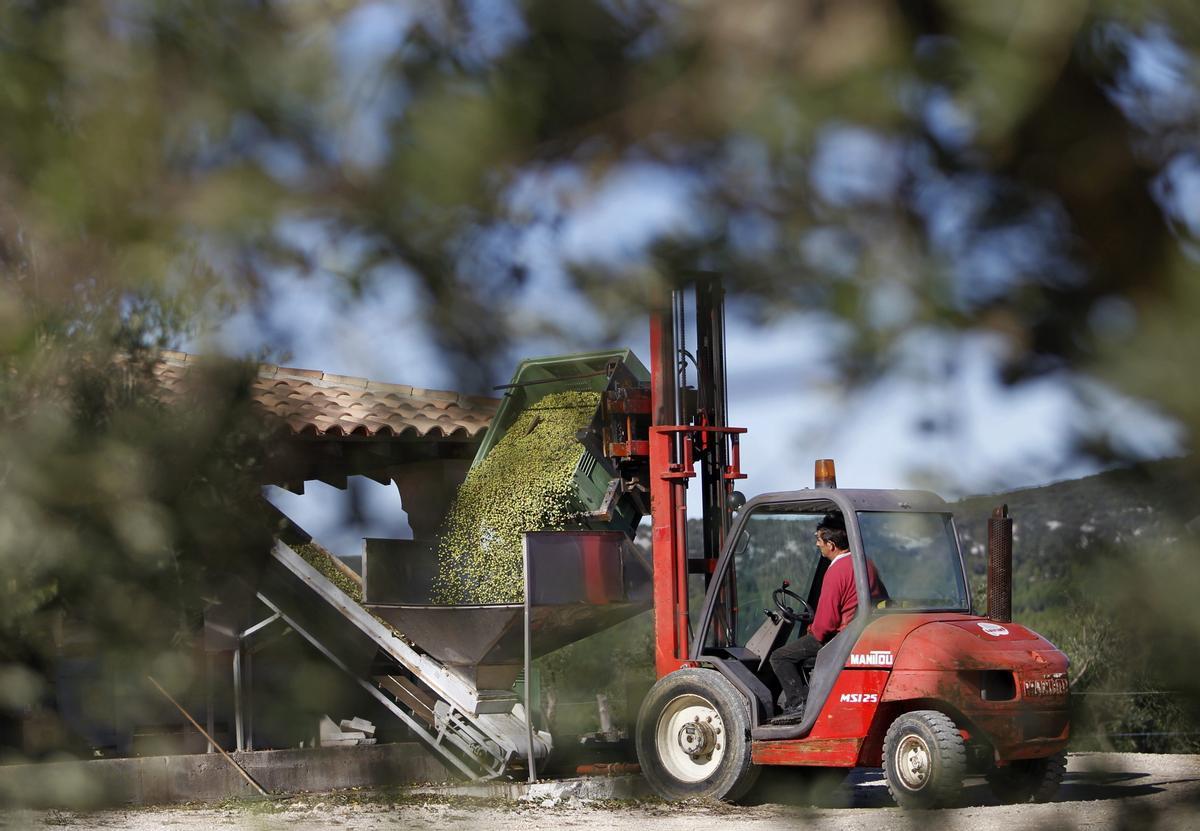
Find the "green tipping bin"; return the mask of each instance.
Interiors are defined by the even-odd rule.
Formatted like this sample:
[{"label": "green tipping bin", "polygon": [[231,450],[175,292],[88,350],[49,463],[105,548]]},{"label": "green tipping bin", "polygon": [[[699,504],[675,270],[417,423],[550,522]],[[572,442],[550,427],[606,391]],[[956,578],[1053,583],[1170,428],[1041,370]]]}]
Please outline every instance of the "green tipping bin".
[{"label": "green tipping bin", "polygon": [[[521,413],[548,395],[571,391],[609,392],[621,388],[631,389],[647,387],[650,381],[649,372],[629,348],[523,360],[518,366],[510,383],[506,385],[504,398],[471,465],[478,465],[504,436]],[[585,512],[580,521],[580,527],[594,530],[621,530],[631,537],[648,507],[648,494],[636,489],[627,489],[619,465],[603,455],[603,404],[602,400],[589,427],[579,433],[581,446],[574,479]]]}]

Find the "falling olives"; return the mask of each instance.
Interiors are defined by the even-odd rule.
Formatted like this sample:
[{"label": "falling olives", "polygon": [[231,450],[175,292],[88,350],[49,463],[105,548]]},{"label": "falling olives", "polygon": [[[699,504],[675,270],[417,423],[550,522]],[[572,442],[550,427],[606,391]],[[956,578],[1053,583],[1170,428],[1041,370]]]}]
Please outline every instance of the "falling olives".
[{"label": "falling olives", "polygon": [[535,530],[562,530],[574,524],[582,508],[575,481],[575,471],[583,450],[575,434],[589,425],[601,400],[599,392],[563,392],[547,395],[521,413],[482,461],[471,469],[459,490],[440,531],[437,548],[440,569],[434,587],[434,600],[444,604],[521,603],[524,592],[522,533]]}]

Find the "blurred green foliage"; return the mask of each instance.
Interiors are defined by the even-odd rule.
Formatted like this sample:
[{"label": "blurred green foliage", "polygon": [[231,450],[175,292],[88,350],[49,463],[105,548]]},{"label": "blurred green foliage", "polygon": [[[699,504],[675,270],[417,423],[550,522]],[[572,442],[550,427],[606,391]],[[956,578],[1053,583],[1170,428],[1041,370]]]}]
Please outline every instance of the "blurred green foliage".
[{"label": "blurred green foliage", "polygon": [[[381,5],[329,2],[15,0],[0,7],[0,648],[1,701],[10,714],[46,695],[51,663],[74,643],[150,667],[169,688],[184,688],[195,669],[182,659],[214,576],[237,572],[262,551],[267,532],[255,514],[262,427],[246,415],[248,366],[198,366],[181,401],[163,401],[153,375],[154,350],[205,329],[233,308],[255,309],[274,273],[314,274],[319,265],[298,225],[355,245],[331,304],[404,283],[415,287],[427,325],[467,392],[485,388],[508,369],[505,348],[524,334],[601,339],[641,319],[658,294],[697,270],[720,272],[746,312],[764,321],[797,309],[820,311],[844,333],[827,375],[838,393],[902,371],[913,333],[985,333],[997,343],[1007,383],[1065,369],[1099,379],[1151,403],[1193,437],[1200,422],[1200,397],[1192,367],[1200,305],[1194,205],[1181,172],[1194,157],[1200,20],[1187,0],[1070,0],[1014,6],[957,0],[749,1],[598,0],[415,4],[391,35],[368,38]],[[584,297],[595,325],[530,308],[539,258],[526,243],[532,229],[556,236],[575,211],[620,171],[652,168],[688,181],[690,221],[621,256],[565,256],[564,279]],[[1140,625],[1134,644],[1169,643],[1176,660],[1154,667],[1174,689],[1195,692],[1187,661],[1200,640],[1187,586],[1197,585],[1196,558],[1161,552],[1170,567],[1117,572],[1093,614],[1117,623],[1096,649]],[[1078,454],[1118,462],[1128,453],[1103,422],[1071,425]],[[525,185],[559,177],[575,183],[562,192]],[[934,386],[954,372],[953,361],[926,380]]]},{"label": "blurred green foliage", "polygon": [[1186,524],[1200,513],[1200,484],[1192,477],[1190,460],[1172,460],[1112,471],[1075,481],[962,501],[955,507],[978,609],[986,612],[986,518],[994,505],[1008,503],[1015,520],[1013,617],[1049,638],[1072,658],[1073,746],[1078,749],[1107,749],[1161,752],[1196,752],[1200,747],[1200,687],[1189,659],[1200,636],[1195,611],[1196,554],[1200,539]]},{"label": "blurred green foliage", "polygon": [[[897,345],[915,329],[989,331],[1001,340],[1012,379],[1068,362],[1119,380],[1128,374],[1107,364],[1112,351],[1128,359],[1128,333],[1102,314],[1117,300],[1130,303],[1144,325],[1132,336],[1154,345],[1161,317],[1195,311],[1187,276],[1196,264],[1177,252],[1194,230],[1174,217],[1158,177],[1191,146],[1197,24],[1187,2],[1096,0],[1027,5],[1010,15],[975,2],[757,0],[745,9],[714,2],[454,2],[396,11],[356,3],[55,3],[24,0],[3,10],[0,107],[6,237],[36,240],[43,291],[72,294],[86,269],[104,290],[161,285],[217,303],[249,301],[275,268],[315,269],[311,241],[280,232],[281,222],[304,221],[358,245],[341,275],[350,296],[377,282],[415,281],[430,328],[468,388],[483,389],[508,366],[503,346],[532,330],[595,338],[597,329],[524,308],[538,256],[524,243],[534,226],[555,231],[612,175],[635,164],[694,182],[693,221],[651,240],[647,256],[570,256],[564,264],[608,331],[622,331],[661,288],[696,270],[717,271],[765,319],[795,308],[829,311],[854,329],[837,367],[846,381],[864,380],[898,369]],[[563,191],[527,189],[557,176],[576,183]],[[1138,74],[1158,47],[1159,77]],[[1194,403],[1171,401],[1170,412],[1188,418]],[[1158,347],[1145,360],[1169,363],[1173,353]]]}]

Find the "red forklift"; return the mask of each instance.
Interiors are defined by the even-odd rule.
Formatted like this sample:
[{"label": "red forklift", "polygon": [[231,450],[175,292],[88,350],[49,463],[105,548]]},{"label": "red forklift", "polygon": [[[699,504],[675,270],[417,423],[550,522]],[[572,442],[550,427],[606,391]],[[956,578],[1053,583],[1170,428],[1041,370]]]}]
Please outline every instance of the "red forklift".
[{"label": "red forklift", "polygon": [[[727,425],[723,289],[717,279],[699,279],[690,302],[682,290],[651,321],[650,509],[653,522],[654,599],[657,680],[640,707],[635,744],[643,773],[658,795],[671,799],[703,797],[731,800],[747,795],[766,766],[802,766],[836,771],[882,766],[893,799],[904,808],[953,805],[967,773],[983,773],[1003,802],[1041,801],[1055,794],[1064,773],[1069,734],[1067,657],[1048,640],[1011,620],[1012,521],[1003,506],[989,519],[988,615],[975,613],[951,509],[938,495],[922,491],[838,489],[832,460],[818,460],[814,488],[764,494],[747,502],[733,489],[740,478],[739,436],[746,430]],[[856,616],[803,668],[809,689],[802,715],[783,719],[781,688],[768,662],[774,650],[808,630],[829,562],[814,547],[815,528],[829,514],[841,515],[848,537],[858,601]],[[694,479],[701,490],[701,541],[689,545],[687,491]],[[868,561],[887,587],[887,600],[872,603],[868,590]],[[687,349],[687,319],[695,324],[695,350]]]}]

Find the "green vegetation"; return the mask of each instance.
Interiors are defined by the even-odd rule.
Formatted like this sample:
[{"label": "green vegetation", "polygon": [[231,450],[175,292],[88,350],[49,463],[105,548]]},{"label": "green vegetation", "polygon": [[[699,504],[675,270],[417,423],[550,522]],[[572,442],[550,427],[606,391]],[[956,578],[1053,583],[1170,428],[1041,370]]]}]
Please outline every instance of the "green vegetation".
[{"label": "green vegetation", "polygon": [[966,499],[954,505],[977,610],[986,613],[986,519],[992,507],[1007,502],[1015,521],[1013,618],[1044,635],[1070,655],[1073,702],[1073,746],[1078,749],[1104,749],[1194,753],[1200,746],[1200,703],[1190,647],[1198,626],[1191,589],[1197,577],[1197,537],[1184,526],[1200,512],[1200,487],[1191,474],[1191,460],[1180,459],[1116,470],[1082,479],[1003,494]]},{"label": "green vegetation", "polygon": [[439,573],[434,589],[437,602],[448,604],[506,603],[521,602],[524,586],[521,534],[533,530],[563,530],[573,522],[581,509],[573,475],[582,450],[575,435],[591,421],[599,402],[599,392],[565,392],[548,395],[521,413],[484,460],[472,469],[457,494],[438,541]]},{"label": "green vegetation", "polygon": [[[1152,453],[1107,400],[1106,384],[1173,420],[1185,446],[1200,428],[1197,232],[1186,185],[1193,158],[1200,18],[1185,0],[1024,4],[1019,26],[1002,4],[880,2],[821,4],[768,0],[746,15],[733,3],[532,0],[476,15],[473,4],[411,4],[392,29],[378,22],[382,3],[61,3],[31,0],[0,5],[0,422],[0,747],[22,746],[14,730],[30,710],[52,709],[63,630],[78,647],[116,665],[149,669],[173,692],[200,692],[203,675],[191,662],[205,610],[234,576],[251,585],[272,531],[257,515],[264,461],[277,444],[247,405],[254,363],[200,365],[173,411],[155,398],[154,350],[191,343],[210,326],[248,311],[265,337],[289,290],[336,310],[412,297],[411,331],[429,332],[458,389],[479,392],[493,385],[514,344],[531,335],[586,345],[641,318],[656,297],[696,270],[723,272],[741,313],[769,322],[797,313],[834,349],[801,361],[839,401],[829,418],[872,405],[853,393],[907,379],[938,395],[914,428],[979,436],[948,384],[971,373],[955,348],[985,339],[1018,399],[1028,378],[1072,395],[1082,407],[1053,433],[1067,436],[1062,465]],[[1069,651],[1079,692],[1171,691],[1182,696],[1079,696],[1102,733],[1188,733],[1187,702],[1200,700],[1197,542],[1176,529],[1200,510],[1192,487],[1092,498],[1087,485],[1007,496],[1018,519],[1016,613]],[[631,180],[686,189],[689,222],[653,223],[617,256],[560,243],[581,212],[614,198]],[[531,270],[560,258],[564,287],[582,306],[551,302]],[[130,719],[155,707],[154,691],[118,699]],[[489,583],[450,564],[455,588]],[[956,459],[946,453],[930,473],[953,476]],[[978,591],[980,552],[968,555]]]}]

